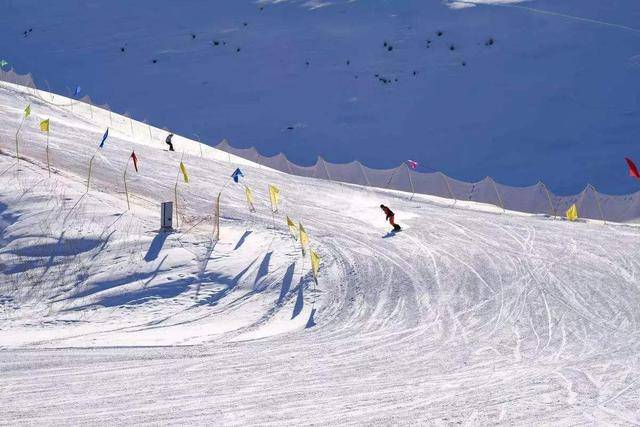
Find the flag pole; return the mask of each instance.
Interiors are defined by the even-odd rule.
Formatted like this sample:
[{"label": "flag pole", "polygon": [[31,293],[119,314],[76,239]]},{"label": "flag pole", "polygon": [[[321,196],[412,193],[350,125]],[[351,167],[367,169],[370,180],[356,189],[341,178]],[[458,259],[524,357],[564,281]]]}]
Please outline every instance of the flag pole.
[{"label": "flag pole", "polygon": [[18,163],[19,161],[19,141],[18,136],[21,129],[23,125],[25,118],[24,113],[23,115],[18,128],[15,135],[16,149],[16,157]]},{"label": "flag pole", "polygon": [[46,150],[46,154],[48,173],[50,179],[51,176],[50,164],[49,147],[49,131],[47,128]]},{"label": "flag pole", "polygon": [[176,228],[180,227],[179,226],[178,209],[178,200],[177,189],[178,183],[176,180],[176,183],[174,187],[174,196],[176,212]]},{"label": "flag pole", "polygon": [[247,200],[248,206],[249,204],[249,211],[252,213],[256,212],[252,202],[250,194],[251,194],[251,191],[248,186],[245,185],[245,196]]},{"label": "flag pole", "polygon": [[[175,204],[176,220],[176,228],[180,227],[179,226],[179,220],[178,215],[179,217],[178,202],[178,186],[179,178],[181,171],[179,167],[179,169],[176,178],[176,180],[174,188],[174,200]],[[184,150],[183,150],[180,162],[182,164],[184,156]]]},{"label": "flag pole", "polygon": [[90,184],[92,169],[92,164],[95,157],[97,153],[97,150],[96,150],[90,159],[88,170],[87,187],[86,192],[88,193],[90,188]]},{"label": "flag pole", "polygon": [[273,233],[275,237],[276,224],[275,226],[275,213],[272,208],[272,217],[273,229]]},{"label": "flag pole", "polygon": [[219,192],[216,201],[215,215],[214,222],[214,227],[213,236],[215,240],[219,241],[220,239],[220,204],[221,192]]},{"label": "flag pole", "polygon": [[124,172],[123,176],[124,184],[125,191],[128,210],[130,210],[130,204],[128,190],[126,177],[127,175],[128,166],[129,162],[127,158],[127,161]]}]

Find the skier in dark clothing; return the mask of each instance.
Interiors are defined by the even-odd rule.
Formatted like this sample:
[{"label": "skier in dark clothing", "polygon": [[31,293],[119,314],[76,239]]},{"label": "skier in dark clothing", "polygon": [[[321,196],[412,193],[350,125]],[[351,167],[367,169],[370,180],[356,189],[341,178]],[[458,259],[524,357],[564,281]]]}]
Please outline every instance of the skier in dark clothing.
[{"label": "skier in dark clothing", "polygon": [[172,143],[172,139],[173,135],[171,132],[167,137],[165,141],[168,146],[169,144],[169,151],[174,151],[173,145]]},{"label": "skier in dark clothing", "polygon": [[392,231],[400,231],[401,227],[397,224],[394,221],[394,212],[389,209],[389,208],[382,204],[381,203],[380,207],[384,212],[386,214],[386,218],[393,227],[395,229]]}]

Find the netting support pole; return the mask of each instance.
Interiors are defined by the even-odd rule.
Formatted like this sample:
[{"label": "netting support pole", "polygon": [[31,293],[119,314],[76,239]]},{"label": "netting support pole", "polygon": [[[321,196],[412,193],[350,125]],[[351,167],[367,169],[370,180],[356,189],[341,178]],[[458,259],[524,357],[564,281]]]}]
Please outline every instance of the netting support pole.
[{"label": "netting support pole", "polygon": [[202,144],[199,136],[197,135],[199,134],[194,134],[199,144],[200,154],[201,159],[203,156],[202,148]]},{"label": "netting support pole", "polygon": [[550,193],[547,187],[544,183],[540,181],[540,183],[543,187],[548,200],[549,208],[550,209],[549,213],[555,220],[557,217],[557,212],[553,205],[551,198]]},{"label": "netting support pole", "polygon": [[392,181],[397,171],[401,166],[399,166],[395,168],[392,173],[384,188],[387,189],[389,188]]},{"label": "netting support pole", "polygon": [[578,209],[578,213],[580,213],[582,205],[582,201],[590,184],[588,184],[585,188],[580,194],[579,196],[574,203]]},{"label": "netting support pole", "polygon": [[601,220],[602,220],[604,225],[606,225],[606,221],[604,217],[603,211],[601,206],[597,191],[593,185],[589,184],[589,185],[592,190],[594,194],[597,205],[601,216]]},{"label": "netting support pole", "polygon": [[90,110],[90,115],[92,121],[93,119],[93,111],[92,104],[89,104]]},{"label": "netting support pole", "polygon": [[131,134],[133,139],[135,137],[134,134],[133,122],[132,122],[131,118],[129,118],[130,120]]},{"label": "netting support pole", "polygon": [[331,180],[332,182],[332,179],[329,172],[327,166],[326,167],[326,162],[323,158],[322,161],[322,162],[325,169],[325,171],[330,182]]},{"label": "netting support pole", "polygon": [[409,200],[412,201],[414,196],[415,196],[415,191],[411,175],[411,172],[408,166],[405,163],[405,168],[406,168],[410,184],[411,188],[412,194]]},{"label": "netting support pole", "polygon": [[51,101],[52,102],[54,101],[53,94],[51,91],[50,86],[47,80],[45,80],[45,83],[47,87],[48,91],[50,95]]},{"label": "netting support pole", "polygon": [[495,182],[492,178],[490,178],[497,196],[501,207],[503,209],[503,213],[506,212],[502,198],[498,190],[497,186]]},{"label": "netting support pole", "polygon": [[371,185],[365,170],[364,169],[363,165],[359,162],[358,163],[359,165],[365,180],[367,186],[370,187],[371,187]]},{"label": "netting support pole", "polygon": [[454,200],[454,202],[451,207],[454,207],[457,202],[457,200],[453,194],[449,183],[447,179],[446,175],[441,172],[438,172],[444,181],[449,193],[450,197],[450,198]]},{"label": "netting support pole", "polygon": [[113,112],[109,111],[110,125],[112,128],[113,126],[112,113]]},{"label": "netting support pole", "polygon": [[150,141],[154,140],[153,139],[150,125],[148,125],[148,129],[149,133]]}]

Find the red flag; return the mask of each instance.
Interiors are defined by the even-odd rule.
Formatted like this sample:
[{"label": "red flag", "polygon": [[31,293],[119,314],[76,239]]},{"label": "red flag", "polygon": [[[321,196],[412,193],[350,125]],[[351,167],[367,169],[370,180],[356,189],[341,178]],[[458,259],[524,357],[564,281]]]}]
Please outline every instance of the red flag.
[{"label": "red flag", "polygon": [[631,159],[625,157],[629,170],[629,175],[637,179],[640,179],[640,173],[638,169],[634,163]]},{"label": "red flag", "polygon": [[138,171],[137,162],[137,158],[134,151],[132,151],[131,156],[130,156],[133,161],[134,167],[137,173]]},{"label": "red flag", "polygon": [[414,170],[416,170],[418,166],[418,162],[413,160],[407,160],[406,162],[409,167]]}]

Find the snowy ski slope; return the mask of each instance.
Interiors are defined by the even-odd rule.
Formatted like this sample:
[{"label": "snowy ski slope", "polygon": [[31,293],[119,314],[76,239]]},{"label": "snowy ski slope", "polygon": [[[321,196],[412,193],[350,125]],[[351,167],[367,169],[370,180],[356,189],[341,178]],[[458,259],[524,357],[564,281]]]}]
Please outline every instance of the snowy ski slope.
[{"label": "snowy ski slope", "polygon": [[[91,191],[85,195],[87,166],[106,127],[95,111],[94,120],[11,89],[0,90],[0,424],[196,424],[200,425],[401,424],[640,424],[640,259],[637,228],[625,224],[575,223],[513,213],[502,214],[489,206],[461,205],[451,208],[448,200],[399,193],[286,175],[247,163],[207,148],[201,158],[196,144],[176,137],[176,153],[165,151],[164,135],[131,138],[115,128],[94,161]],[[284,215],[303,222],[322,261],[319,285],[314,291],[307,260],[302,262],[298,244],[289,237]],[[177,233],[159,235],[159,201],[172,200],[182,149],[191,182],[178,184],[181,223]],[[127,211],[121,176],[132,148],[139,158],[140,173],[128,172],[132,209]],[[51,159],[54,172],[49,179],[44,160],[45,135],[37,130],[38,121],[51,117]],[[213,201],[224,184],[220,240],[211,241]],[[15,165],[13,138],[25,105],[31,102],[32,114],[21,131],[21,161]],[[405,230],[391,237],[378,204],[390,205]],[[281,209],[273,222],[265,188],[271,183],[281,188]],[[243,183],[254,189],[257,213],[247,212]],[[239,164],[247,175],[241,184],[229,183],[229,175]],[[312,307],[316,309],[314,326],[308,325]]]}]

